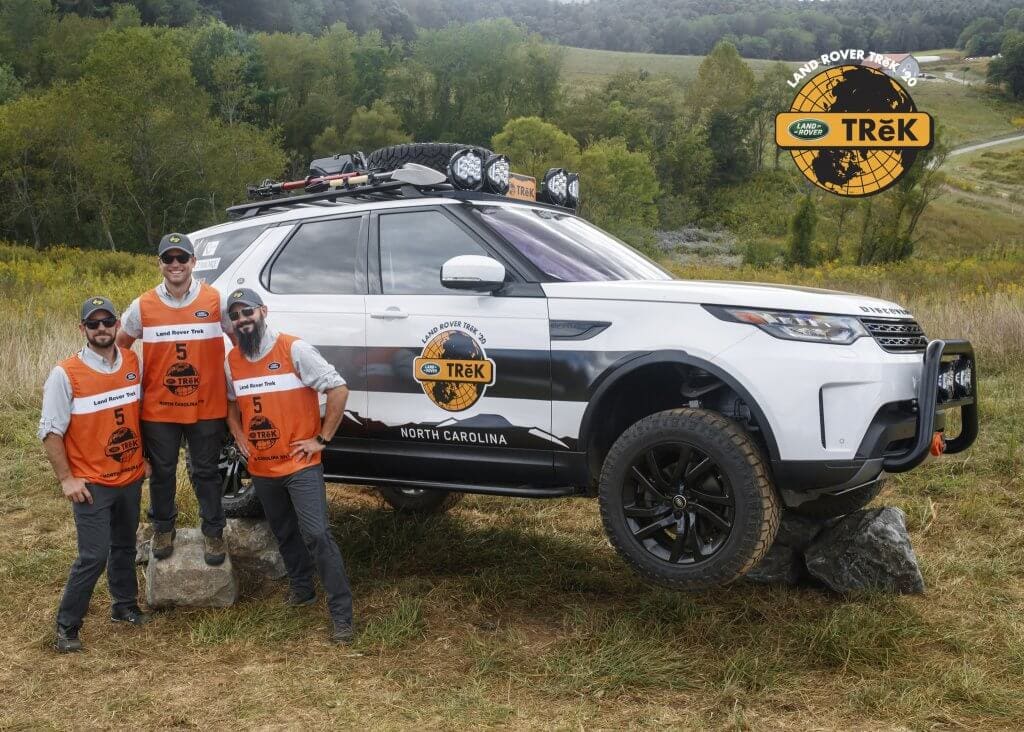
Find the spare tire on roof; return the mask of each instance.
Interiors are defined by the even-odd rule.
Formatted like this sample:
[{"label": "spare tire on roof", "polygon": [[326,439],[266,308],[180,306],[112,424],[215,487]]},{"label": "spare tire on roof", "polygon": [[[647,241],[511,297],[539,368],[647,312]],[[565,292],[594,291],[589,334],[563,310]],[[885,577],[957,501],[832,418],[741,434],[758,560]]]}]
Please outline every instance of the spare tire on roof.
[{"label": "spare tire on roof", "polygon": [[371,153],[367,158],[369,170],[394,170],[407,163],[414,163],[432,168],[443,173],[447,173],[447,165],[452,155],[460,150],[473,147],[483,151],[488,156],[494,153],[490,150],[478,146],[456,143],[407,143],[379,149]]}]

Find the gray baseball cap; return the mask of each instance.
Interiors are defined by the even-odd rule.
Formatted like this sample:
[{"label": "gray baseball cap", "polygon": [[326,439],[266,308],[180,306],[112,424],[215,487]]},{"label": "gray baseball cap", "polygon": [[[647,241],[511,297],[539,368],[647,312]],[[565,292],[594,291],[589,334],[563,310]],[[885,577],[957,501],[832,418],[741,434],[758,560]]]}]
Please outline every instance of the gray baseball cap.
[{"label": "gray baseball cap", "polygon": [[94,312],[102,310],[111,313],[114,317],[118,316],[118,312],[114,305],[108,298],[100,296],[93,296],[84,301],[81,307],[81,320],[83,321],[89,318]]},{"label": "gray baseball cap", "polygon": [[234,290],[227,296],[225,306],[225,312],[229,311],[232,305],[236,303],[240,303],[254,307],[259,307],[265,305],[259,294],[248,288],[239,288]]},{"label": "gray baseball cap", "polygon": [[195,256],[194,248],[192,243],[188,236],[178,233],[169,233],[162,238],[159,244],[158,251],[158,256],[171,249],[178,249],[191,255]]}]

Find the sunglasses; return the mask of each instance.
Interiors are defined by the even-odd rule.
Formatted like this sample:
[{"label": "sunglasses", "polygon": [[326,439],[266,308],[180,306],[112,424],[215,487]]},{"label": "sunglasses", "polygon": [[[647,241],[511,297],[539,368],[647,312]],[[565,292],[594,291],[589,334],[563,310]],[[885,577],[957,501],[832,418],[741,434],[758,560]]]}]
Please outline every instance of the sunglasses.
[{"label": "sunglasses", "polygon": [[246,307],[229,313],[229,319],[232,321],[237,321],[241,317],[252,317],[258,308]]},{"label": "sunglasses", "polygon": [[188,263],[192,257],[192,254],[183,253],[175,255],[173,254],[165,253],[160,255],[160,258],[163,263],[168,265],[175,261],[182,264]]},{"label": "sunglasses", "polygon": [[105,328],[111,328],[115,326],[117,319],[114,315],[106,318],[95,320],[87,319],[82,321],[86,328],[90,330],[97,330],[101,325]]}]

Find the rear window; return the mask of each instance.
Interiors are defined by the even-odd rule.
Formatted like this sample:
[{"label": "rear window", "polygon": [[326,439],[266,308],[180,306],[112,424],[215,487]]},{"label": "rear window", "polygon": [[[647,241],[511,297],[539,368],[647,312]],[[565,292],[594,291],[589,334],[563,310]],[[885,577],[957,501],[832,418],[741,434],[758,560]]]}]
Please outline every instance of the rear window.
[{"label": "rear window", "polygon": [[193,240],[197,262],[193,272],[196,279],[210,283],[216,280],[248,247],[259,236],[267,229],[266,225],[233,230],[228,232],[210,234],[205,237]]}]

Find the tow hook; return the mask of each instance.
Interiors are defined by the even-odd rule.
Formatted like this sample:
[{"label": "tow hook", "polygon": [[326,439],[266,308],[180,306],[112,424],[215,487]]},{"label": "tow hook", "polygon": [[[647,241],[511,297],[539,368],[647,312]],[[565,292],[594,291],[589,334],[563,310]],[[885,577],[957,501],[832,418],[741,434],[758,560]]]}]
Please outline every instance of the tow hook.
[{"label": "tow hook", "polygon": [[942,455],[946,449],[946,441],[942,432],[935,431],[930,448],[930,454],[937,457]]}]

